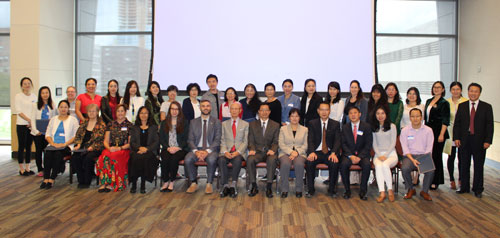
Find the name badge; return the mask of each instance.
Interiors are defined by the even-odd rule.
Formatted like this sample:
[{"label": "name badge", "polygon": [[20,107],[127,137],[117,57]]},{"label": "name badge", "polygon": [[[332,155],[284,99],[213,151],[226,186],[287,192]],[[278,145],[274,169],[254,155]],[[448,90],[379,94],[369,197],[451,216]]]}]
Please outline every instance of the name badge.
[{"label": "name badge", "polygon": [[224,100],[224,96],[221,96],[220,99]]},{"label": "name badge", "polygon": [[66,135],[64,133],[60,133],[59,136],[64,137]]},{"label": "name badge", "polygon": [[129,129],[126,127],[121,127],[121,131],[127,131]]},{"label": "name badge", "polygon": [[414,140],[414,136],[411,135],[406,138],[409,140]]},{"label": "name badge", "polygon": [[362,136],[363,136],[364,132],[363,134],[363,131],[357,131],[357,135]]},{"label": "name badge", "polygon": [[288,107],[294,107],[294,105],[290,103],[289,105],[288,103]]}]

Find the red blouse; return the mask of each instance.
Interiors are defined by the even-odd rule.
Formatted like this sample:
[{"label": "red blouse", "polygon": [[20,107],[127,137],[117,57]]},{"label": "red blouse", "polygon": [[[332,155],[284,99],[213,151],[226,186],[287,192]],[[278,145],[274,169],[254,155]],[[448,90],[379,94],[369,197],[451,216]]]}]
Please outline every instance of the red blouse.
[{"label": "red blouse", "polygon": [[101,101],[101,96],[100,96],[96,94],[93,99],[86,93],[82,93],[84,94],[80,94],[77,98],[78,101],[79,99],[81,103],[80,112],[85,114],[87,113],[86,109],[87,105],[94,104],[96,104],[100,109]]},{"label": "red blouse", "polygon": [[115,97],[109,96],[109,105],[111,109],[112,113],[112,116],[113,120],[116,120],[116,108],[118,104],[118,102],[117,97]]}]

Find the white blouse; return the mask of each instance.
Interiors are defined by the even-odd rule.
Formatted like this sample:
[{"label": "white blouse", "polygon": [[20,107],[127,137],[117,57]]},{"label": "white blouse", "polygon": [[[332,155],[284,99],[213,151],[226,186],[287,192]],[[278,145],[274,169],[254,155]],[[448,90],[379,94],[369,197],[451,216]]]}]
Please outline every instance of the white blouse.
[{"label": "white blouse", "polygon": [[409,113],[411,109],[416,108],[420,109],[422,113],[423,116],[424,114],[424,106],[423,104],[417,105],[414,107],[409,107],[408,104],[405,104],[404,106],[404,110],[402,119],[400,124],[401,128],[404,128],[406,126],[411,125],[410,116],[409,118]]},{"label": "white blouse", "polygon": [[200,117],[201,115],[200,103],[197,100],[196,103],[194,103],[191,101],[192,106],[194,111],[194,118]]},{"label": "white blouse", "polygon": [[344,100],[339,100],[339,101],[332,105],[330,103],[330,116],[329,114],[330,119],[335,120],[339,122],[341,122],[343,117],[345,104]]},{"label": "white blouse", "polygon": [[[40,120],[41,118],[41,116],[44,106],[39,110],[37,106],[37,105],[36,101],[35,103],[32,103],[31,122],[32,120],[31,134],[35,136],[39,133],[39,132],[36,126],[36,120]],[[49,119],[51,119],[57,115],[57,110],[54,104],[52,106],[53,109],[52,110],[49,106],[48,108],[49,112]]]},{"label": "white blouse", "polygon": [[[32,93],[30,95],[26,95],[22,92],[15,95],[15,113],[19,115],[21,113],[23,113],[26,117],[31,118],[32,108],[32,104],[36,102],[37,101],[37,97],[36,95]],[[28,121],[24,120],[21,116],[17,116],[16,125],[28,125]]]},{"label": "white blouse", "polygon": [[[130,97],[129,107],[126,113],[126,117],[131,123],[135,122],[136,117],[138,113],[140,107],[144,106],[144,98],[136,96],[132,96],[134,97]],[[124,99],[125,98],[121,98],[120,103],[123,103]]]},{"label": "white blouse", "polygon": [[[79,123],[77,119],[75,117],[69,116],[68,116],[66,120],[63,121],[65,142],[66,141],[68,141],[75,137],[77,131],[79,127]],[[46,134],[46,138],[54,138],[56,132],[59,125],[61,121],[58,116],[54,116],[50,121],[48,125]],[[68,146],[73,150],[73,144],[72,144]]]}]

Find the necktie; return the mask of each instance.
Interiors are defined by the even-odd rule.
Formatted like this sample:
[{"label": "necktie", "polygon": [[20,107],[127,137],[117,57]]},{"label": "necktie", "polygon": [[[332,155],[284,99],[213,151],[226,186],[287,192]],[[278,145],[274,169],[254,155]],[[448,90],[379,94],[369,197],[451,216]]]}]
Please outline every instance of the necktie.
[{"label": "necktie", "polygon": [[[233,138],[234,140],[236,137],[236,120],[233,120],[232,128]],[[232,149],[231,147],[231,152],[232,152],[236,151],[234,143]]]},{"label": "necktie", "polygon": [[357,137],[357,125],[354,125],[353,134],[354,139],[354,143],[356,143]]},{"label": "necktie", "polygon": [[204,151],[207,147],[207,120],[203,120],[202,137],[202,148]]},{"label": "necktie", "polygon": [[263,138],[265,136],[266,124],[265,126],[266,122],[263,122],[262,127],[262,132]]},{"label": "necktie", "polygon": [[322,138],[322,152],[323,154],[327,154],[328,152],[328,148],[326,142],[326,123],[323,123]]},{"label": "necktie", "polygon": [[472,108],[470,114],[470,121],[469,130],[471,135],[474,135],[475,131],[474,130],[474,123],[476,110],[475,109],[475,102],[472,103]]}]

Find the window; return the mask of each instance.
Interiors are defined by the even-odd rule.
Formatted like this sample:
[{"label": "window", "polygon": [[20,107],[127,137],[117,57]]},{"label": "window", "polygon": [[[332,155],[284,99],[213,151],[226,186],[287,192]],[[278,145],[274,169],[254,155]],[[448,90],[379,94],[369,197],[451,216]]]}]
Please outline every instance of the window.
[{"label": "window", "polygon": [[76,0],[76,7],[76,77],[77,89],[80,94],[85,91],[84,83],[87,78],[92,77],[98,79],[97,94],[105,95],[107,91],[107,82],[111,79],[117,79],[120,85],[119,93],[123,96],[126,83],[131,80],[137,80],[142,94],[146,91],[149,75],[152,44],[152,0]]},{"label": "window", "polygon": [[385,86],[389,82],[397,83],[402,97],[406,98],[406,92],[409,87],[417,87],[420,91],[422,98],[429,98],[431,94],[431,87],[432,83],[439,80],[444,82],[446,87],[457,78],[457,54],[457,0],[420,0],[405,1],[401,0],[377,0],[376,5],[376,45],[378,82]]},{"label": "window", "polygon": [[0,95],[3,95],[0,98],[0,120],[4,122],[0,126],[0,143],[10,143],[11,137],[11,120],[10,99],[10,1],[0,1]]}]

